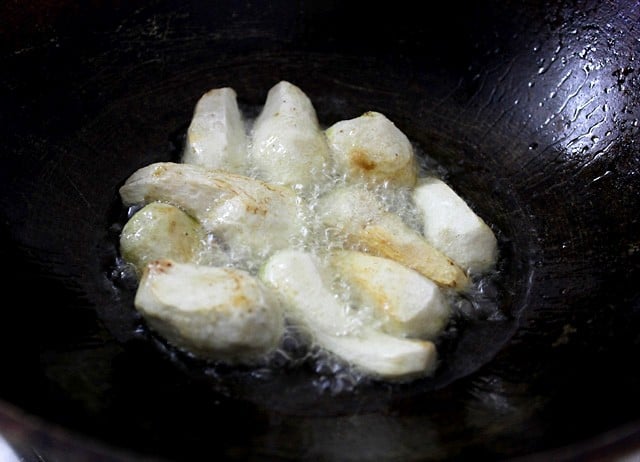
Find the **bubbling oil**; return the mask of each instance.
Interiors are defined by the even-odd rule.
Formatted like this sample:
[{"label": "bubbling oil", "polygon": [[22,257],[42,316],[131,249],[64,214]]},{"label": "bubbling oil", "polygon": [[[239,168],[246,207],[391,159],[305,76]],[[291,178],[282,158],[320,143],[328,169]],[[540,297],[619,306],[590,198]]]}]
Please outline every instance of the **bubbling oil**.
[{"label": "bubbling oil", "polygon": [[[361,384],[377,378],[343,361],[314,342],[311,334],[298,326],[288,323],[279,346],[255,364],[250,371],[251,377],[266,380],[274,374],[285,369],[305,367],[313,372],[312,386],[319,392],[338,393],[352,391]],[[290,243],[291,248],[311,253],[317,257],[323,269],[327,267],[327,259],[331,251],[348,247],[342,234],[326,226],[321,220],[317,212],[320,203],[325,194],[348,184],[347,177],[329,170],[316,173],[323,180],[307,188],[292,186],[298,194],[298,218],[302,226],[300,237]],[[474,277],[468,290],[461,294],[452,289],[440,288],[452,311],[449,324],[442,333],[442,338],[450,343],[457,334],[456,319],[499,319],[503,317],[496,303],[496,269]],[[200,249],[194,260],[198,264],[241,269],[257,276],[266,260],[240,247],[230,247],[213,233],[206,233],[202,239]],[[388,182],[366,185],[386,211],[397,215],[412,229],[421,234],[422,218],[412,200],[412,188],[395,186]],[[372,307],[353,304],[349,285],[337,276],[328,274],[325,282],[345,311],[349,313],[354,325],[344,327],[346,331],[358,328],[361,324],[380,328],[384,320],[375,314]],[[418,166],[418,178],[435,177],[443,179],[447,172],[417,144],[412,143]],[[116,266],[118,277],[127,282],[126,286],[135,288],[136,276],[127,262],[119,257]],[[219,377],[217,370],[220,366],[229,367],[224,361],[205,361],[203,369],[207,375]],[[169,349],[194,359],[194,355],[167,344]],[[127,209],[127,220],[139,210],[140,205]],[[250,170],[247,175],[257,179],[261,179],[257,171]],[[251,127],[253,120],[246,120],[247,127]]]}]

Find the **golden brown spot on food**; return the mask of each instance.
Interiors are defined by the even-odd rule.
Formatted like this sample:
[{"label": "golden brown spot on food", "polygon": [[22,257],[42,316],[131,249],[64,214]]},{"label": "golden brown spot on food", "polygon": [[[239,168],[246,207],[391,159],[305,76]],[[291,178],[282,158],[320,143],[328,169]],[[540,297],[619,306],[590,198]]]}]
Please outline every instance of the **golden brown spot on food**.
[{"label": "golden brown spot on food", "polygon": [[245,208],[247,212],[251,214],[258,215],[266,216],[267,214],[267,209],[254,204],[247,204]]},{"label": "golden brown spot on food", "polygon": [[235,307],[243,306],[248,304],[248,298],[242,294],[237,294],[233,297],[232,301],[232,305]]},{"label": "golden brown spot on food", "polygon": [[157,166],[154,170],[152,174],[152,176],[157,177],[162,176],[167,170],[168,169],[164,166]]},{"label": "golden brown spot on food", "polygon": [[384,312],[388,312],[391,308],[391,304],[389,298],[387,297],[382,293],[378,291],[373,291],[372,297],[376,306],[381,308]]},{"label": "golden brown spot on food", "polygon": [[369,225],[364,228],[356,238],[363,244],[367,245],[367,253],[388,258],[403,264],[417,271],[442,286],[460,289],[467,285],[468,279],[462,270],[450,259],[427,243],[423,242],[406,243],[395,241],[388,231],[376,225]]},{"label": "golden brown spot on food", "polygon": [[364,151],[358,150],[352,150],[350,156],[352,164],[356,167],[362,170],[366,171],[370,171],[376,169],[376,163],[371,160]]},{"label": "golden brown spot on food", "polygon": [[225,270],[226,273],[233,282],[234,286],[233,290],[235,291],[239,291],[242,286],[242,280],[241,278],[235,271],[227,269],[228,270]]},{"label": "golden brown spot on food", "polygon": [[149,268],[159,273],[166,273],[173,265],[171,261],[163,259],[159,259],[161,260],[155,260],[149,263]]}]

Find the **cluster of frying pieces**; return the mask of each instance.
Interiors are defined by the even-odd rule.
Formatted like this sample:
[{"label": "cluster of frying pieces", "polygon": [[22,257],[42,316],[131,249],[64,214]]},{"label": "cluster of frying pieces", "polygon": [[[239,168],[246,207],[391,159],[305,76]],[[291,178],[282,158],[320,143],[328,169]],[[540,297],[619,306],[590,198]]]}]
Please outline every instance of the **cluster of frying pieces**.
[{"label": "cluster of frying pieces", "polygon": [[201,357],[246,365],[261,361],[279,347],[288,328],[295,328],[310,341],[361,372],[382,378],[397,380],[434,373],[438,360],[434,341],[447,324],[451,314],[450,294],[467,290],[471,277],[493,269],[497,258],[496,238],[490,228],[444,181],[433,176],[423,176],[411,142],[384,114],[371,111],[322,129],[309,97],[295,85],[282,80],[270,89],[260,115],[250,124],[241,114],[233,88],[216,88],[204,94],[196,105],[181,162],[156,162],[133,173],[119,190],[123,203],[134,211],[121,232],[120,249],[123,259],[135,268],[139,281],[134,304],[150,327],[174,345]]}]

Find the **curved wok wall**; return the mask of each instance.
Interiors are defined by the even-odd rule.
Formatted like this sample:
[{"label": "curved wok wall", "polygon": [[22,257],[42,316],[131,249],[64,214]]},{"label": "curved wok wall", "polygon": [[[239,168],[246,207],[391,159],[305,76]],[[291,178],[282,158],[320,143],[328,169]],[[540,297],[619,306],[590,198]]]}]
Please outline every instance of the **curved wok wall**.
[{"label": "curved wok wall", "polygon": [[[8,264],[4,292],[17,295],[1,314],[0,353],[4,366],[0,395],[7,404],[0,422],[17,447],[40,448],[42,453],[81,452],[76,440],[174,460],[206,453],[237,459],[260,457],[333,460],[347,453],[359,460],[434,460],[476,458],[503,459],[570,446],[554,458],[585,452],[604,456],[613,450],[604,442],[638,440],[640,370],[633,366],[640,350],[640,294],[637,286],[640,264],[638,118],[640,103],[638,67],[640,9],[634,2],[496,2],[444,5],[439,12],[418,13],[407,4],[367,6],[367,13],[339,2],[157,2],[109,2],[80,5],[40,2],[26,8],[3,5],[0,130],[4,144],[0,174],[2,214],[2,257]],[[493,289],[503,315],[500,319],[459,318],[459,339],[447,345],[448,360],[437,379],[407,386],[374,385],[354,394],[316,396],[305,373],[284,374],[267,381],[241,372],[194,370],[190,361],[176,357],[147,332],[131,308],[133,289],[113,273],[120,208],[116,189],[138,166],[175,158],[197,97],[212,87],[232,85],[247,109],[261,104],[268,88],[282,78],[294,82],[307,92],[325,124],[375,108],[386,114],[444,168],[449,181],[495,229],[500,237],[503,277]],[[39,426],[40,420],[56,425],[63,440]],[[214,433],[194,417],[225,425]],[[34,430],[20,414],[36,418]]]}]

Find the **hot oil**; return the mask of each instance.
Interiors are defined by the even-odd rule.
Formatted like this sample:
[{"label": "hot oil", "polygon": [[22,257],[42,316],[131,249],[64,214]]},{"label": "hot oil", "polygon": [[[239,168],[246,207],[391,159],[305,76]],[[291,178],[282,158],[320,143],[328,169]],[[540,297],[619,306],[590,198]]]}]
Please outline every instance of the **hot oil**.
[{"label": "hot oil", "polygon": [[[345,363],[312,341],[308,333],[292,325],[288,325],[280,347],[258,364],[249,368],[241,367],[237,368],[218,362],[201,361],[189,353],[174,349],[171,345],[167,346],[176,360],[181,357],[191,364],[199,364],[205,375],[223,381],[226,374],[246,373],[253,380],[264,381],[292,370],[301,368],[311,372],[310,385],[317,391],[335,394],[353,390],[360,385],[376,379]],[[435,340],[441,362],[446,362],[460,335],[461,326],[471,322],[502,320],[504,316],[498,306],[499,287],[496,282],[499,274],[497,268],[473,279],[470,288],[463,294],[450,290],[442,290],[452,309],[450,322],[439,339]],[[329,251],[347,246],[341,234],[327,228],[320,220],[317,214],[318,205],[325,194],[345,185],[347,180],[328,169],[316,174],[322,181],[310,188],[293,187],[299,193],[300,217],[304,227],[301,239],[290,243],[292,247],[316,254],[324,265]],[[240,268],[256,276],[266,261],[250,257],[250,253],[238,248],[230,248],[213,234],[203,236],[202,249],[197,258],[197,263],[208,265]],[[410,188],[395,187],[387,183],[369,186],[386,210],[400,216],[405,224],[420,233],[421,219],[412,201]],[[369,307],[353,306],[348,287],[341,279],[328,277],[327,282],[346,311],[353,315],[354,323],[373,324],[378,322]],[[413,146],[418,162],[418,178],[431,176],[444,178],[448,172],[414,142]],[[135,287],[136,277],[127,263],[120,259],[116,265],[119,276],[125,287]],[[131,217],[139,208],[130,208],[126,219]],[[259,178],[257,172],[249,172],[249,176]],[[247,127],[251,127],[253,119],[247,119]],[[178,162],[181,156],[179,151],[174,160]],[[255,107],[251,112],[257,114]]]}]

